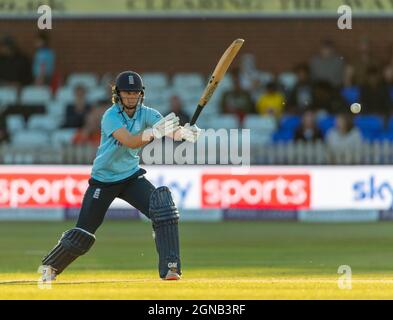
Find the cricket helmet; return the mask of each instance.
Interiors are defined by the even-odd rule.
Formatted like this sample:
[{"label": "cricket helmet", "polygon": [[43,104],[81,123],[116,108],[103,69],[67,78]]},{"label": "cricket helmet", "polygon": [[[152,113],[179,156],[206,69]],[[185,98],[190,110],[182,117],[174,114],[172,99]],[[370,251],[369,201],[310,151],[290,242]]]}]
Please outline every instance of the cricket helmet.
[{"label": "cricket helmet", "polygon": [[144,92],[145,88],[141,77],[138,73],[131,71],[124,71],[117,75],[115,80],[115,84],[112,88],[113,103],[121,102],[120,97],[120,91],[139,92],[144,96]]}]

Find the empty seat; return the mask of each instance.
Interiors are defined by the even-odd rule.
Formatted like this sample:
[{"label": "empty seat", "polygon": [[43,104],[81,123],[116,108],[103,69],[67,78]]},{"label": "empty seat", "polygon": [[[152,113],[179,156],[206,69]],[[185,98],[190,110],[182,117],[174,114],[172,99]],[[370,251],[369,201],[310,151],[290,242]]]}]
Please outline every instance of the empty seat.
[{"label": "empty seat", "polygon": [[17,103],[17,92],[16,88],[12,87],[0,87],[0,107]]},{"label": "empty seat", "polygon": [[20,103],[23,105],[32,105],[30,106],[39,105],[46,105],[51,99],[51,92],[48,86],[27,86],[22,89],[21,94]]},{"label": "empty seat", "polygon": [[195,89],[202,89],[205,84],[204,78],[201,74],[197,73],[177,73],[173,78],[173,84],[174,88],[179,89],[186,89],[190,90]]},{"label": "empty seat", "polygon": [[359,128],[362,132],[363,133],[368,134],[368,131],[369,132],[373,134],[380,133],[383,131],[384,127],[384,122],[382,117],[381,116],[373,115],[359,115],[354,118],[354,122],[355,126]]},{"label": "empty seat", "polygon": [[88,102],[93,104],[98,102],[101,101],[107,100],[108,101],[108,105],[111,104],[111,97],[108,88],[102,87],[96,87],[89,90],[89,92],[87,94],[87,100]]},{"label": "empty seat", "polygon": [[324,136],[331,128],[335,126],[335,117],[330,115],[329,115],[321,117],[317,121],[317,125],[318,127],[321,131]]},{"label": "empty seat", "polygon": [[286,89],[284,90],[290,91],[295,86],[297,81],[297,77],[296,74],[288,72],[283,72],[285,73],[281,73],[278,77],[278,80],[279,84],[283,86]]},{"label": "empty seat", "polygon": [[60,102],[64,104],[68,104],[73,102],[74,100],[74,91],[72,87],[65,86],[57,90],[55,100]]},{"label": "empty seat", "polygon": [[145,88],[148,90],[153,90],[166,88],[168,85],[168,78],[166,74],[162,73],[145,73],[141,75],[144,83]]},{"label": "empty seat", "polygon": [[61,129],[54,131],[52,135],[51,140],[53,146],[66,145],[71,144],[76,131],[76,129],[72,128],[68,128],[66,129]]},{"label": "empty seat", "polygon": [[10,115],[9,114],[6,118],[6,127],[8,132],[11,133],[20,130],[24,129],[25,125],[25,120],[23,116],[22,115],[14,114]]},{"label": "empty seat", "polygon": [[222,128],[227,129],[238,129],[239,127],[239,121],[237,116],[229,114],[223,114],[225,115],[220,115],[214,118],[210,123],[210,127],[214,129],[218,129]]},{"label": "empty seat", "polygon": [[270,133],[276,130],[277,125],[276,121],[274,117],[268,116],[255,115],[251,114],[252,115],[248,115],[244,118],[243,127],[246,128],[250,129],[251,131],[262,132],[262,131],[266,132],[270,132]]},{"label": "empty seat", "polygon": [[301,120],[299,116],[295,115],[285,115],[281,117],[280,122],[280,130],[283,131],[294,131],[300,124]]},{"label": "empty seat", "polygon": [[97,86],[98,82],[97,76],[95,74],[91,73],[74,73],[69,76],[67,80],[67,86],[71,87],[72,88],[78,85],[81,85],[87,88],[93,88]]},{"label": "empty seat", "polygon": [[27,124],[27,128],[30,130],[41,130],[52,131],[59,127],[60,123],[60,119],[57,117],[50,115],[32,115],[29,119]]},{"label": "empty seat", "polygon": [[11,135],[11,144],[14,146],[18,147],[31,148],[48,145],[49,141],[49,136],[45,131],[37,130],[21,130],[23,131],[18,131]]}]

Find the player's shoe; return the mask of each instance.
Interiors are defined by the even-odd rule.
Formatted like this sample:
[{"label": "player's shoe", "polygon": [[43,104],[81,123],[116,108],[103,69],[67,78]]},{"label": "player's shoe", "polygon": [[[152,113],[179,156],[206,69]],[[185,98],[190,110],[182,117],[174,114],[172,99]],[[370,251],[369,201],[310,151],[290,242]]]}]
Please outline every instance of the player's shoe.
[{"label": "player's shoe", "polygon": [[49,265],[44,265],[42,268],[42,281],[44,282],[48,282],[56,280],[56,269],[55,269]]},{"label": "player's shoe", "polygon": [[169,269],[165,277],[161,279],[166,280],[180,280],[181,278],[179,274],[178,275],[177,271],[176,271]]}]

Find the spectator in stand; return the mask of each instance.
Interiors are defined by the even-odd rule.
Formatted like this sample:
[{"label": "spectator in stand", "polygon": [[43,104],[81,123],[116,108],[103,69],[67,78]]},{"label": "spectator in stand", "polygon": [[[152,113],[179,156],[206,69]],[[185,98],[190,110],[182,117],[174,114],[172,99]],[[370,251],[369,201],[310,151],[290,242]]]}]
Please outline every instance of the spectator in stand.
[{"label": "spectator in stand", "polygon": [[361,87],[361,97],[362,113],[371,114],[380,114],[386,117],[391,115],[391,105],[388,87],[383,81],[380,73],[378,69],[374,67],[369,67],[367,74],[367,80],[364,86]]},{"label": "spectator in stand", "polygon": [[345,105],[344,100],[340,94],[339,89],[332,86],[329,82],[325,81],[317,81],[313,87],[313,104],[312,109],[316,111],[320,114],[325,113],[329,113],[333,114],[338,113],[344,109]]},{"label": "spectator in stand", "polygon": [[291,92],[289,96],[289,100],[288,104],[289,108],[292,113],[300,114],[311,107],[313,103],[313,88],[312,83],[310,78],[309,67],[305,64],[300,64],[294,68],[295,73],[297,77],[297,82]]},{"label": "spectator in stand", "polygon": [[317,128],[316,122],[315,115],[313,111],[309,110],[304,113],[302,117],[302,121],[300,126],[296,129],[295,134],[295,138],[294,136],[295,141],[302,141],[309,142],[307,141],[315,142],[319,140],[323,140],[323,136],[322,133],[318,127]]},{"label": "spectator in stand", "polygon": [[184,112],[182,103],[180,97],[176,95],[174,95],[170,97],[170,112],[174,112],[179,118],[179,122],[181,126],[184,126],[185,124],[190,122],[190,118],[188,114]]},{"label": "spectator in stand", "polygon": [[377,59],[373,55],[371,51],[370,41],[366,38],[363,38],[359,44],[359,49],[357,53],[353,55],[354,57],[354,61],[348,64],[345,69],[345,73],[350,73],[353,78],[353,83],[362,86],[366,84],[368,69],[373,68],[379,69],[380,65]]},{"label": "spectator in stand", "polygon": [[257,102],[256,108],[258,112],[262,115],[272,115],[276,117],[276,118],[280,118],[284,110],[285,104],[285,98],[283,93],[278,90],[275,82],[271,82],[267,84],[265,93],[261,95]]},{"label": "spectator in stand", "polygon": [[101,118],[106,110],[107,102],[106,100],[99,103],[93,108],[89,112],[86,116],[86,120],[83,127],[77,129],[72,141],[76,145],[90,145],[94,147],[98,147],[100,143],[101,135]]},{"label": "spectator in stand", "polygon": [[37,85],[50,85],[51,83],[55,65],[55,54],[53,50],[49,46],[49,39],[47,33],[39,33],[37,36],[35,46],[36,44],[36,50],[34,54],[33,63],[33,70],[34,83]]},{"label": "spectator in stand", "polygon": [[13,86],[20,88],[21,86],[30,84],[32,80],[31,69],[31,62],[29,59],[19,48],[12,37],[8,36],[4,36],[0,41],[0,85],[4,85]]},{"label": "spectator in stand", "polygon": [[248,53],[244,54],[240,57],[240,65],[238,74],[240,81],[240,85],[242,89],[249,92],[251,96],[254,104],[262,92],[261,74],[256,65],[255,57],[252,53]]},{"label": "spectator in stand", "polygon": [[352,68],[347,68],[347,69],[344,76],[344,85],[342,89],[341,90],[341,95],[345,101],[347,105],[348,106],[349,106],[354,103],[359,103],[360,101],[360,88],[358,84],[354,82],[354,69]]},{"label": "spectator in stand", "polygon": [[339,56],[336,52],[334,45],[330,40],[323,41],[320,49],[320,53],[312,58],[310,63],[310,67],[311,77],[313,81],[325,81],[329,83],[333,87],[337,88],[342,85],[343,80],[344,68],[344,62],[343,57]]},{"label": "spectator in stand", "polygon": [[78,84],[74,89],[75,96],[75,100],[73,104],[68,105],[66,109],[65,119],[64,123],[62,127],[65,128],[80,128],[84,125],[86,116],[90,112],[91,106],[87,103],[86,98],[86,88]]},{"label": "spectator in stand", "polygon": [[360,130],[354,126],[352,116],[349,114],[343,113],[337,115],[334,127],[329,130],[326,135],[326,141],[327,145],[332,152],[349,152],[361,144],[362,138]]},{"label": "spectator in stand", "polygon": [[245,115],[251,113],[255,113],[253,100],[249,91],[247,91],[241,88],[239,70],[235,69],[232,73],[233,80],[234,84],[234,88],[223,93],[221,100],[221,112],[228,114],[234,114],[238,116],[240,122],[242,122]]}]

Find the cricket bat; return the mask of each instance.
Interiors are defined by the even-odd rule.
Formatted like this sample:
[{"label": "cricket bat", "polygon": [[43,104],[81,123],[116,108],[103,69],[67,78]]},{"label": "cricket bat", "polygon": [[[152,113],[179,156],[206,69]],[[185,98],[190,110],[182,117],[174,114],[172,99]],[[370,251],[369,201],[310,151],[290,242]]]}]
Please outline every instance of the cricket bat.
[{"label": "cricket bat", "polygon": [[230,65],[240,49],[244,42],[244,39],[236,39],[226,50],[223,55],[222,55],[213,72],[206,87],[205,88],[202,95],[199,100],[198,105],[192,117],[190,125],[194,125],[204,107],[208,102],[216,89],[219,83],[224,76]]}]

